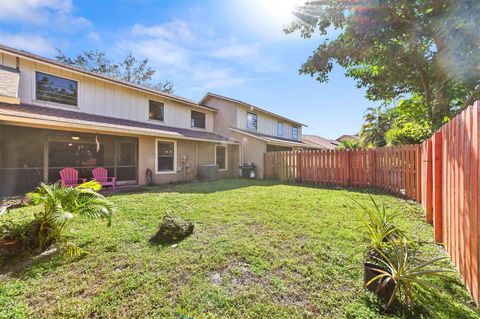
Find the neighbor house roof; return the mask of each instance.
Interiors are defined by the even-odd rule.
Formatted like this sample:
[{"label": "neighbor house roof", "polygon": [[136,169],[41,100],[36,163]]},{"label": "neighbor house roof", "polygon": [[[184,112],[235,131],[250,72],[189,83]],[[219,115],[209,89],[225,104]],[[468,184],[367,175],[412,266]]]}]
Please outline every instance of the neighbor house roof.
[{"label": "neighbor house roof", "polygon": [[19,56],[25,59],[43,63],[49,65],[53,65],[57,67],[85,75],[89,77],[97,78],[120,85],[145,92],[161,96],[167,99],[183,103],[195,107],[207,109],[216,112],[217,109],[204,105],[200,105],[194,101],[190,100],[186,98],[164,92],[130,82],[120,79],[97,73],[78,67],[67,64],[25,51],[13,48],[0,44],[0,52],[5,52]]},{"label": "neighbor house roof", "polygon": [[249,130],[245,130],[236,128],[230,128],[232,131],[250,136],[266,142],[269,144],[285,146],[290,146],[305,147],[307,146],[304,142],[288,139],[287,138],[275,137],[255,132]]},{"label": "neighbor house roof", "polygon": [[314,135],[303,135],[302,140],[305,143],[309,145],[317,146],[321,148],[332,150],[339,146],[339,142],[336,140],[332,140],[318,136]]},{"label": "neighbor house roof", "polygon": [[239,143],[234,140],[211,132],[180,128],[162,125],[97,115],[84,113],[68,110],[25,104],[14,105],[12,104],[0,103],[0,121],[11,122],[20,121],[22,118],[26,123],[37,122],[41,124],[59,126],[63,129],[68,128],[81,128],[132,134],[160,136],[173,138],[194,140],[233,143]]},{"label": "neighbor house roof", "polygon": [[267,114],[274,116],[278,118],[298,125],[307,127],[307,125],[301,123],[285,117],[281,116],[277,114],[256,106],[250,104],[242,101],[224,96],[217,94],[209,92],[200,100],[199,104],[204,106],[204,102],[208,99],[212,97],[214,97],[228,101],[246,106],[250,108],[253,108]]},{"label": "neighbor house roof", "polygon": [[358,140],[361,138],[357,135],[353,135],[345,134],[343,135],[342,135],[336,139],[337,141],[348,140]]}]

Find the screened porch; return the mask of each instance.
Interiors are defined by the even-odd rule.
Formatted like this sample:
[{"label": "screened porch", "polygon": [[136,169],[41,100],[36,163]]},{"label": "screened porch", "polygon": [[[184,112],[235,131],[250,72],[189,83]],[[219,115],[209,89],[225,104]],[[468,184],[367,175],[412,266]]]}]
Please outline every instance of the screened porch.
[{"label": "screened porch", "polygon": [[41,129],[7,125],[0,125],[0,197],[20,195],[32,190],[41,182],[55,182],[60,179],[59,171],[67,166],[78,170],[80,178],[92,179],[92,169],[99,167],[107,168],[109,176],[116,177],[118,186],[138,184],[138,138],[106,135]]}]

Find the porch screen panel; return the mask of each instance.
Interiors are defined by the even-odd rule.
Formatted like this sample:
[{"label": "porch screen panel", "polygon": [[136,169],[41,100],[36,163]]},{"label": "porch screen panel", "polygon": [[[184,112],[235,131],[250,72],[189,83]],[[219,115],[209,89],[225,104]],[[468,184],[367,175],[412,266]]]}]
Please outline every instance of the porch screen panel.
[{"label": "porch screen panel", "polygon": [[82,134],[67,132],[57,132],[49,134],[48,152],[49,164],[49,182],[54,182],[60,179],[59,171],[66,167],[71,167],[79,171],[79,176],[83,178],[92,179],[92,169],[98,167],[103,167],[107,169],[109,176],[114,176],[114,154],[115,150],[113,137],[104,135]]},{"label": "porch screen panel", "polygon": [[12,126],[0,125],[0,197],[21,194],[30,191],[41,182],[43,181],[43,150],[44,140],[42,132],[36,129]]},{"label": "porch screen panel", "polygon": [[118,181],[137,181],[138,164],[137,166],[138,152],[138,143],[137,139],[133,138],[117,138],[116,142],[117,144],[117,164],[116,175]]}]

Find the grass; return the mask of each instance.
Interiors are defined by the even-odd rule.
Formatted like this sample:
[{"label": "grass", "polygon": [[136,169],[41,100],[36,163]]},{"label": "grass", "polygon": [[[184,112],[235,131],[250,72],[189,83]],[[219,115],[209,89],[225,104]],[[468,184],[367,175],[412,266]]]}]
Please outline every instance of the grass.
[{"label": "grass", "polygon": [[[110,229],[99,221],[75,220],[67,232],[70,239],[91,253],[80,258],[70,258],[58,255],[25,263],[6,261],[0,281],[0,318],[286,318],[479,318],[479,313],[473,306],[457,272],[432,281],[446,289],[448,294],[437,292],[427,295],[412,309],[398,308],[393,314],[382,315],[378,301],[363,289],[363,248],[365,244],[360,222],[363,212],[353,203],[352,198],[369,205],[368,196],[362,192],[286,185],[267,181],[252,181],[234,179],[215,182],[172,185],[149,189],[144,193],[115,195],[110,198],[119,207]],[[392,209],[403,212],[397,224],[418,239],[429,241],[433,238],[432,227],[423,222],[421,209],[418,205],[383,194],[374,194],[375,199]],[[175,246],[156,246],[148,243],[164,214],[173,214],[194,221],[195,233]],[[7,216],[17,220],[27,220],[37,207],[16,210]],[[427,245],[423,254],[430,256],[441,256],[445,253],[437,245]]]}]

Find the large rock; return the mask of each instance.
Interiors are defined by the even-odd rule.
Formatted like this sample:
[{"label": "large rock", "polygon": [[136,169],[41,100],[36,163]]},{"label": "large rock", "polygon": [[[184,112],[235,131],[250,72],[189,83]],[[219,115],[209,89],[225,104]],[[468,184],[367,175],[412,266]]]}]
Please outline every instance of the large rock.
[{"label": "large rock", "polygon": [[171,244],[176,243],[184,239],[193,233],[194,227],[193,223],[189,221],[184,220],[178,217],[165,216],[162,221],[157,232],[150,240],[152,243],[167,244]]}]

